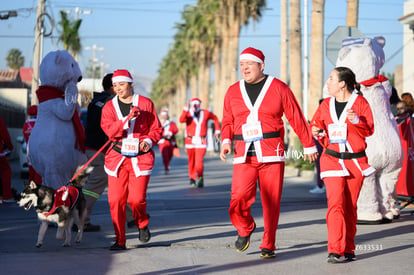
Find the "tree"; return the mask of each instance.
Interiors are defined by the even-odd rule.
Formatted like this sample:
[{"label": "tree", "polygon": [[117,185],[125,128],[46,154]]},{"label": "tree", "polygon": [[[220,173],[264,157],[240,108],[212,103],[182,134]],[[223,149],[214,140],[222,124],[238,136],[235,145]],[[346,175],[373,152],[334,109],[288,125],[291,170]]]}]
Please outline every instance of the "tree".
[{"label": "tree", "polygon": [[324,14],[325,0],[312,0],[312,14],[311,23],[312,27],[311,34],[311,48],[310,71],[311,72],[309,79],[309,95],[310,93],[309,99],[308,118],[312,117],[318,107],[320,98],[322,98],[323,88],[324,56]]},{"label": "tree", "polygon": [[9,51],[6,58],[7,64],[8,67],[13,70],[17,70],[24,65],[25,59],[23,55],[22,57],[22,53],[19,49],[15,48],[13,48],[9,50]]},{"label": "tree", "polygon": [[66,13],[64,11],[60,11],[61,16],[61,20],[59,23],[62,28],[62,29],[61,33],[59,37],[59,41],[63,43],[63,45],[64,49],[70,51],[74,57],[76,59],[81,50],[81,43],[79,35],[79,29],[81,25],[82,20],[80,19],[79,19],[72,21],[69,20]]},{"label": "tree", "polygon": [[348,0],[347,3],[347,26],[352,27],[357,27],[358,25],[358,12],[359,0]]}]

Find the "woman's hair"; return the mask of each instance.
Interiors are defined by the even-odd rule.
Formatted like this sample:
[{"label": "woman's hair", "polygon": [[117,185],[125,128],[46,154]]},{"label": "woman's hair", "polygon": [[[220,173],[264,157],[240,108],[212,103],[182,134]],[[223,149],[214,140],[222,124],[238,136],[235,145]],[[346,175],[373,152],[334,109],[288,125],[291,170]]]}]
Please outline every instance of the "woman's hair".
[{"label": "woman's hair", "polygon": [[401,99],[406,102],[407,108],[412,112],[414,112],[414,102],[413,97],[411,93],[406,92],[401,94]]},{"label": "woman's hair", "polygon": [[348,91],[353,92],[353,90],[357,90],[357,94],[362,95],[362,93],[360,90],[360,84],[357,82],[356,81],[355,75],[352,70],[346,67],[336,67],[334,70],[338,72],[338,81],[344,81],[346,85]]}]

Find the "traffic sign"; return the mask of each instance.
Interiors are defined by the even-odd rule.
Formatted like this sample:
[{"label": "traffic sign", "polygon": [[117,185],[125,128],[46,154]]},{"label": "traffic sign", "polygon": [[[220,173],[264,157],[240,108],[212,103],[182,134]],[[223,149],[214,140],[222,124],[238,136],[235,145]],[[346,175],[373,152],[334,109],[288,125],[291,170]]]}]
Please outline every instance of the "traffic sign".
[{"label": "traffic sign", "polygon": [[342,47],[342,41],[344,38],[351,37],[364,37],[364,36],[356,27],[344,26],[339,26],[327,37],[326,44],[326,55],[329,61],[334,65],[336,64],[336,61],[339,51]]}]

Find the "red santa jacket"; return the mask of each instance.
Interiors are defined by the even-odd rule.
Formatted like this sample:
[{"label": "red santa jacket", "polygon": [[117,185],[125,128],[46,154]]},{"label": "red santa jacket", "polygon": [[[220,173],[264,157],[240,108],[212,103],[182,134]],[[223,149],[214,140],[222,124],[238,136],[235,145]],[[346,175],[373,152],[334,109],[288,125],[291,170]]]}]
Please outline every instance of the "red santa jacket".
[{"label": "red santa jacket", "polygon": [[[122,142],[123,137],[127,137],[139,138],[139,141],[146,141],[151,147],[159,141],[161,137],[161,125],[152,101],[146,97],[134,94],[132,106],[136,106],[140,109],[140,113],[138,117],[132,119],[129,123],[125,123],[127,117],[122,115],[118,102],[118,96],[116,96],[105,104],[102,111],[101,126],[102,129],[113,143],[107,152],[105,159],[105,170],[108,175],[117,177],[119,168],[126,157],[119,153],[114,146],[119,146]],[[131,158],[133,167],[136,177],[143,175],[150,175],[154,164],[154,153],[152,148],[149,153],[141,154],[136,157]]]},{"label": "red santa jacket", "polygon": [[[314,124],[319,128],[323,129],[325,132],[318,136],[319,141],[325,149],[320,159],[321,173],[321,178],[328,177],[339,177],[348,176],[349,173],[344,164],[344,160],[339,158],[334,157],[325,153],[326,148],[339,153],[344,152],[357,153],[365,151],[366,147],[365,138],[372,135],[374,131],[374,125],[372,112],[370,107],[365,98],[353,93],[347,103],[339,119],[337,116],[335,106],[335,98],[331,97],[324,100],[320,105],[313,117],[311,123],[311,128]],[[346,143],[330,143],[328,125],[336,123],[346,123],[347,127],[347,132]],[[363,175],[367,176],[375,172],[375,169],[368,164],[368,158],[366,156],[352,159]],[[345,117],[348,109],[354,110],[359,118],[353,122]]]},{"label": "red santa jacket", "polygon": [[251,123],[260,122],[264,138],[254,142],[257,160],[264,163],[271,162],[285,161],[284,130],[284,124],[282,118],[284,113],[304,147],[304,153],[307,154],[317,152],[311,132],[300,108],[290,88],[284,83],[269,75],[253,107],[245,88],[244,79],[230,86],[225,96],[224,102],[222,126],[222,144],[230,143],[235,139],[234,156],[234,163],[244,163],[246,159],[246,155],[251,142],[246,142],[240,138],[235,138],[242,136],[242,126],[248,122]]},{"label": "red santa jacket", "polygon": [[214,121],[215,133],[220,133],[220,125],[218,119],[216,115],[209,111],[204,109],[200,110],[199,117],[197,118],[194,113],[192,109],[188,110],[184,109],[179,119],[180,123],[186,123],[186,127],[185,148],[206,148],[207,146],[206,139],[208,127],[208,122],[210,119]]},{"label": "red santa jacket", "polygon": [[175,134],[179,133],[178,132],[178,129],[176,124],[175,123],[175,122],[168,120],[167,120],[162,123],[162,137],[158,143],[161,144],[165,144],[169,143],[170,145],[175,146]]},{"label": "red santa jacket", "polygon": [[23,132],[24,138],[26,142],[27,144],[34,126],[36,122],[36,118],[31,118],[26,120],[23,126]]},{"label": "red santa jacket", "polygon": [[8,130],[2,118],[0,116],[0,157],[5,157],[8,153],[8,152],[12,151],[14,147],[13,146]]}]

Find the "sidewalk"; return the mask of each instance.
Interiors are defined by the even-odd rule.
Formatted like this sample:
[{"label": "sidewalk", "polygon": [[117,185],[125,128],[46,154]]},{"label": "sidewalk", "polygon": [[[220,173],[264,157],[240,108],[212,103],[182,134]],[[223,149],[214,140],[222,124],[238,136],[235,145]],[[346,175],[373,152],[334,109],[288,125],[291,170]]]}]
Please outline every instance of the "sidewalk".
[{"label": "sidewalk", "polygon": [[[0,266],[2,274],[200,274],[390,274],[411,274],[414,269],[413,259],[414,251],[414,215],[409,214],[412,209],[405,209],[400,218],[391,224],[375,225],[359,225],[356,239],[358,260],[351,263],[332,265],[326,263],[327,251],[326,247],[327,233],[325,220],[326,208],[325,194],[311,194],[307,191],[315,185],[312,179],[286,174],[285,179],[277,239],[276,259],[262,260],[259,256],[260,251],[259,247],[263,232],[263,220],[259,192],[252,210],[258,228],[252,235],[250,247],[243,253],[235,252],[234,245],[237,234],[228,217],[232,164],[222,162],[215,156],[207,156],[205,162],[205,185],[203,189],[191,188],[188,182],[186,160],[186,155],[173,159],[171,174],[164,175],[160,158],[157,151],[156,163],[148,190],[148,211],[151,216],[150,226],[152,238],[148,244],[139,243],[137,229],[127,229],[127,251],[113,252],[108,249],[113,242],[114,234],[106,194],[99,199],[93,211],[92,223],[101,225],[101,232],[85,232],[82,243],[78,245],[73,242],[70,248],[61,247],[61,241],[55,239],[56,228],[48,228],[42,248],[35,248],[38,226],[37,219],[33,209],[27,212],[15,205],[0,205]],[[22,181],[16,172],[12,184],[20,191]]]}]

